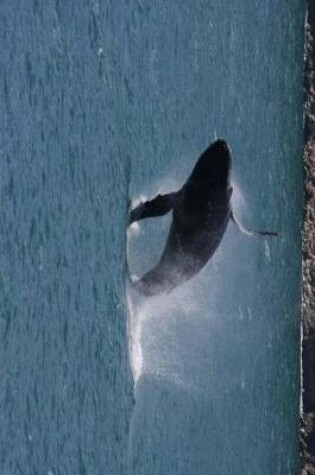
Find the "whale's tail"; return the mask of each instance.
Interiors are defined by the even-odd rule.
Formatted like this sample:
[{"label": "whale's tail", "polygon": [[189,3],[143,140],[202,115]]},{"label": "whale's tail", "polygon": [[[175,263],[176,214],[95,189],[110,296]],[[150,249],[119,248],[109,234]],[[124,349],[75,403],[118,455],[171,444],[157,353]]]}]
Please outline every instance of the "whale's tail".
[{"label": "whale's tail", "polygon": [[249,236],[273,236],[277,237],[278,233],[273,231],[257,230],[250,230],[245,228],[235,216],[231,211],[230,218],[231,220],[242,233]]}]

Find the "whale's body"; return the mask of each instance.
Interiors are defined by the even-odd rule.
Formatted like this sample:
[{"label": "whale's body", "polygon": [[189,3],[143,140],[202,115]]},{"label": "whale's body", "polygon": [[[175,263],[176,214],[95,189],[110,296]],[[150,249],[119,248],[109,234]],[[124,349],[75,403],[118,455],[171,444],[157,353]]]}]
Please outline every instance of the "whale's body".
[{"label": "whale's body", "polygon": [[[152,200],[141,204],[130,212],[130,223],[144,218],[160,216],[172,210],[172,222],[163,253],[158,263],[140,279],[134,283],[135,288],[144,295],[150,296],[164,292],[169,292],[179,285],[190,279],[204,267],[217,249],[226,230],[230,217],[243,230],[233,215],[230,202],[232,193],[232,188],[230,182],[230,174],[232,158],[227,143],[223,140],[218,140],[207,148],[199,158],[188,180],[179,191],[165,195],[159,195]],[[261,231],[253,232],[248,233],[275,234]]]}]

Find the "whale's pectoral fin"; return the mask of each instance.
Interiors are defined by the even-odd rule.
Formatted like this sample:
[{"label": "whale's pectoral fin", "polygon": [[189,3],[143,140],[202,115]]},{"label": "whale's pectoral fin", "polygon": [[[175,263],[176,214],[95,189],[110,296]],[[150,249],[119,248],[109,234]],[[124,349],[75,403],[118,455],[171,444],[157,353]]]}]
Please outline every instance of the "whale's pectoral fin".
[{"label": "whale's pectoral fin", "polygon": [[277,232],[270,231],[256,230],[249,230],[244,227],[235,216],[231,211],[230,218],[239,230],[243,233],[249,236],[278,236]]},{"label": "whale's pectoral fin", "polygon": [[157,195],[154,199],[140,203],[137,207],[131,210],[129,217],[129,224],[132,224],[133,222],[147,218],[161,216],[168,213],[174,206],[176,201],[177,192],[167,194],[163,195]]}]

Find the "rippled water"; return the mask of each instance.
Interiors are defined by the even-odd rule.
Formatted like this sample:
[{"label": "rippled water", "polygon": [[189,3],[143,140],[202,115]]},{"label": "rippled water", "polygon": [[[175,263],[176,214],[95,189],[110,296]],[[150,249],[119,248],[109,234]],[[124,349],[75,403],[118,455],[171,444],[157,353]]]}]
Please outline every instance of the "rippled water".
[{"label": "rippled water", "polygon": [[[141,475],[292,474],[298,471],[298,388],[301,185],[303,6],[298,0],[219,2],[115,1],[3,0],[0,4],[1,66],[0,231],[0,377],[0,474],[132,474]],[[193,280],[168,296],[142,301],[126,285],[126,218],[130,199],[181,187],[199,154],[216,136],[227,138],[233,152],[234,206],[243,222],[250,227],[276,229],[282,234],[279,239],[256,239],[243,236],[231,224],[213,261]],[[128,231],[128,259],[131,272],[141,274],[158,260],[171,217],[141,223],[140,229]]]}]

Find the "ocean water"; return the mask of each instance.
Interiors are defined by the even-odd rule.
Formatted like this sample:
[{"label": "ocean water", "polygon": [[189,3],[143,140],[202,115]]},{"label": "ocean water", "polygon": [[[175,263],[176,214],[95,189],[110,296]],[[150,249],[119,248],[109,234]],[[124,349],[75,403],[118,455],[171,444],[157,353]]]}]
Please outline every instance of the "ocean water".
[{"label": "ocean water", "polygon": [[[0,474],[175,475],[285,475],[298,473],[299,337],[300,285],[300,232],[302,200],[302,85],[304,4],[296,0],[187,1],[49,1],[1,0],[0,5],[0,94],[2,109],[0,116],[0,290]],[[279,238],[250,238],[243,235],[231,223],[216,255],[198,276],[169,295],[143,300],[126,285],[126,260],[132,274],[142,275],[161,255],[171,216],[146,221],[125,232],[130,201],[181,187],[200,153],[217,137],[227,138],[233,153],[233,206],[239,219],[248,227],[277,230]]]}]

